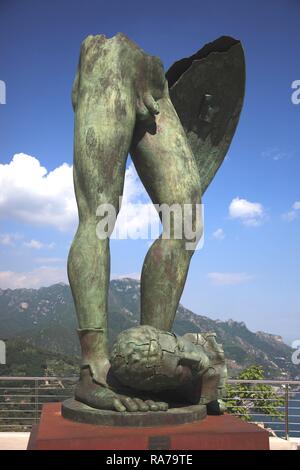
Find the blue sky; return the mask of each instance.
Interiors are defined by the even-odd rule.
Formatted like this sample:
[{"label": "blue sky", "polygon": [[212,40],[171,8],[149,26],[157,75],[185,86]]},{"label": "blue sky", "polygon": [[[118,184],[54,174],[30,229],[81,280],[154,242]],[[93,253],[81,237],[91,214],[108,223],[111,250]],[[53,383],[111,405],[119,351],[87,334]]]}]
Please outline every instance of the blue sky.
[{"label": "blue sky", "polygon": [[[253,330],[262,330],[283,335],[288,342],[300,336],[299,244],[300,224],[300,206],[299,173],[300,169],[299,136],[300,107],[291,103],[291,83],[300,78],[299,49],[299,23],[300,3],[296,0],[233,1],[223,0],[173,2],[169,0],[145,2],[129,1],[74,1],[0,0],[0,79],[6,83],[6,104],[0,107],[0,287],[37,286],[65,279],[66,256],[76,225],[71,179],[73,122],[70,94],[78,59],[80,43],[87,35],[103,33],[110,37],[121,30],[149,53],[160,56],[166,69],[176,60],[192,54],[206,43],[224,34],[234,36],[242,41],[245,51],[247,67],[246,99],[239,126],[226,160],[205,196],[205,245],[194,255],[182,300],[183,304],[196,312],[215,318],[243,321]],[[149,244],[143,240],[112,241],[112,272],[113,276],[138,275]],[[147,200],[129,161],[126,185],[131,202]]]}]

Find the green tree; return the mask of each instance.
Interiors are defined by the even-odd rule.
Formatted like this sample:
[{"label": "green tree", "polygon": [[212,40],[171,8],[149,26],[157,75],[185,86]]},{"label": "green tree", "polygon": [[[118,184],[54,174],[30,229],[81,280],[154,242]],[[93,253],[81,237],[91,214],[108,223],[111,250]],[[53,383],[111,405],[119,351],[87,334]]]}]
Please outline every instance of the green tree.
[{"label": "green tree", "polygon": [[[226,405],[228,413],[239,415],[241,419],[250,421],[253,414],[261,414],[268,415],[272,420],[276,418],[282,420],[284,415],[280,408],[284,405],[284,399],[279,390],[274,388],[272,385],[255,383],[256,384],[247,383],[227,384],[226,391]],[[255,365],[253,365],[241,372],[237,378],[241,380],[264,380],[264,372],[262,367]]]}]

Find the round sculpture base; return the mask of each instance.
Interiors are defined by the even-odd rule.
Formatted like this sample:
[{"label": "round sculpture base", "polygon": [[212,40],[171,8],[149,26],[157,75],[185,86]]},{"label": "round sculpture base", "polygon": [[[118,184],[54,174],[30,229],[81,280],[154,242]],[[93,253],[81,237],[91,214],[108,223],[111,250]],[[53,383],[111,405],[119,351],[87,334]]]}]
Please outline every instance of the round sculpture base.
[{"label": "round sculpture base", "polygon": [[123,426],[144,427],[181,424],[203,420],[207,415],[206,405],[199,405],[171,408],[167,411],[161,411],[155,412],[151,411],[145,412],[119,412],[107,410],[98,410],[73,399],[69,399],[62,403],[62,416],[67,419],[78,422],[96,425],[115,426]]}]

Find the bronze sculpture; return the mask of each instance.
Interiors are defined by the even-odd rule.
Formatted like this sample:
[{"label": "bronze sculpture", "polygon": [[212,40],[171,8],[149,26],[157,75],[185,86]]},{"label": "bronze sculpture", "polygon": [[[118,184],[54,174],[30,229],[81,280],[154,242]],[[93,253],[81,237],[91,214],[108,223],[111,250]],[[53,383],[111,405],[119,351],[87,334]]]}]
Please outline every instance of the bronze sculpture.
[{"label": "bronze sculpture", "polygon": [[[68,273],[79,324],[78,332],[82,350],[81,376],[75,394],[77,401],[96,409],[123,412],[165,411],[168,407],[168,400],[154,399],[149,400],[120,390],[110,378],[113,374],[108,348],[107,315],[107,301],[110,272],[109,238],[99,240],[95,232],[99,219],[96,209],[102,204],[111,204],[118,211],[119,198],[122,194],[127,156],[131,154],[136,169],[154,204],[176,204],[183,208],[186,204],[191,208],[193,239],[174,237],[175,223],[171,227],[170,238],[164,238],[163,233],[150,247],[144,262],[141,279],[141,324],[152,328],[152,332],[170,332],[183,289],[194,248],[186,250],[186,242],[193,242],[195,247],[203,232],[202,221],[197,211],[202,196],[225,157],[238,121],[244,95],[244,61],[240,41],[225,37],[208,45],[191,57],[175,63],[166,74],[159,58],[147,54],[123,34],[119,34],[109,39],[102,35],[87,37],[81,47],[79,65],[73,87],[72,99],[75,117],[74,158],[74,183],[79,215],[79,226],[69,253]],[[201,371],[209,368],[210,360],[202,346],[203,364]],[[195,350],[194,337],[187,337],[182,341]],[[215,389],[211,402],[219,397]],[[201,393],[198,389],[198,403],[201,403]],[[144,334],[142,327],[137,334]]]},{"label": "bronze sculpture", "polygon": [[128,388],[150,393],[161,393],[176,390],[173,401],[194,404],[208,404],[222,398],[224,393],[224,387],[227,373],[223,348],[215,341],[215,334],[210,333],[198,334],[188,333],[181,337],[177,337],[174,333],[158,330],[148,324],[122,331],[115,343],[110,356],[112,374],[120,383]]}]

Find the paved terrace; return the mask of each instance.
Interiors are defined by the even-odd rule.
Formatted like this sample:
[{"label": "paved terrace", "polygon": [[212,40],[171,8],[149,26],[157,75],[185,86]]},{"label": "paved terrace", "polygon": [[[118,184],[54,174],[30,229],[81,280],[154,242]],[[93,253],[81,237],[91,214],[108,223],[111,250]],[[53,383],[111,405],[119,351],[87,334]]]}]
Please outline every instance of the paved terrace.
[{"label": "paved terrace", "polygon": [[[0,450],[26,450],[29,438],[30,432],[0,432]],[[290,438],[289,441],[275,437],[270,437],[270,450],[300,450],[300,439]]]}]

